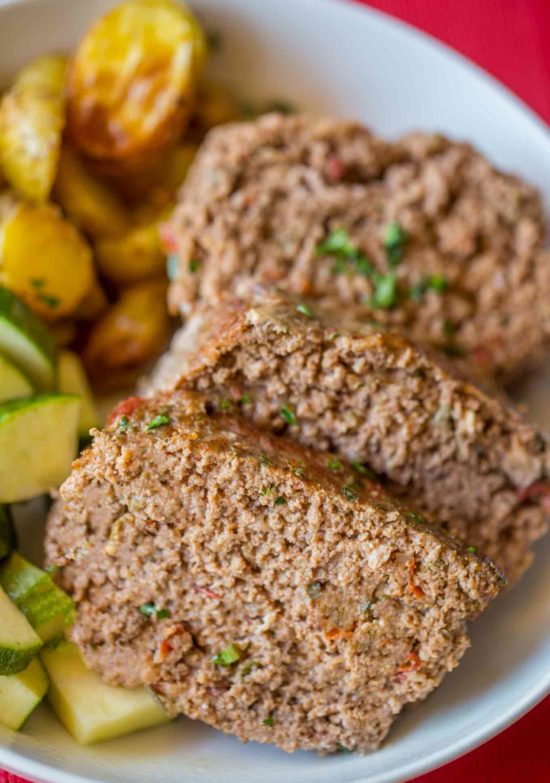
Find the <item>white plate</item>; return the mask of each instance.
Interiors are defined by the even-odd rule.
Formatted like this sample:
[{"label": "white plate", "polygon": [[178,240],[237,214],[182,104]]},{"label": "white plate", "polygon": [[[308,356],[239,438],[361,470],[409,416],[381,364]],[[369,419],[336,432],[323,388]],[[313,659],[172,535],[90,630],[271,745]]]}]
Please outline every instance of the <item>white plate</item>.
[{"label": "white plate", "polygon": [[[366,758],[353,755],[320,758],[313,753],[288,755],[275,749],[254,744],[245,744],[187,720],[88,749],[74,744],[44,706],[32,717],[22,734],[0,733],[0,765],[47,783],[251,783],[309,783],[397,783],[434,768],[477,746],[523,714],[550,690],[550,573],[543,567],[550,551],[549,540],[538,547],[537,562],[517,589],[498,601],[472,629],[473,647],[460,666],[431,698],[402,715],[382,750]],[[383,15],[335,0],[195,0],[207,27],[222,32],[224,45],[213,68],[247,94],[290,98],[303,108],[361,119],[390,136],[415,128],[437,129],[474,142],[498,165],[526,176],[550,196],[550,139],[545,125],[502,87],[459,56],[412,29]],[[89,22],[113,3],[106,0],[0,0],[0,82],[33,55],[72,46]],[[550,380],[539,377],[526,390],[528,405],[541,424],[547,421]]]}]

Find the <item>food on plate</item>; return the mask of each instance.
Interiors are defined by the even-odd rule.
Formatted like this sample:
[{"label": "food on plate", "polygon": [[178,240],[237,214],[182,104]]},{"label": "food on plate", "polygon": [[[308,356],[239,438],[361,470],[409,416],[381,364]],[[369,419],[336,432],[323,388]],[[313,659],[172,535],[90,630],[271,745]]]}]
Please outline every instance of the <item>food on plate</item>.
[{"label": "food on plate", "polygon": [[49,519],[46,542],[48,562],[56,568],[56,580],[75,600],[77,612],[71,635],[83,651],[86,662],[110,684],[131,687],[147,683],[170,713],[182,712],[245,739],[272,742],[288,750],[307,748],[328,752],[343,747],[365,751],[378,746],[399,710],[407,703],[425,697],[457,663],[469,643],[464,622],[478,614],[501,587],[501,575],[494,566],[451,540],[421,515],[394,502],[376,482],[346,466],[340,474],[329,469],[334,455],[306,450],[292,442],[263,433],[232,414],[208,412],[200,399],[176,394],[126,400],[114,410],[108,426],[78,460]]},{"label": "food on plate", "polygon": [[87,437],[90,429],[99,425],[99,417],[96,404],[80,357],[74,351],[61,351],[59,355],[58,370],[58,385],[61,392],[67,394],[79,395],[81,403],[78,429],[80,437]]},{"label": "food on plate", "polygon": [[17,674],[0,676],[0,723],[15,731],[21,729],[27,719],[40,703],[46,694],[48,687],[48,678],[38,657],[34,657],[25,669]]},{"label": "food on plate", "polygon": [[506,381],[541,359],[550,337],[550,264],[544,248],[546,226],[538,192],[517,178],[497,171],[469,145],[451,141],[438,134],[417,133],[390,144],[356,123],[269,115],[254,123],[229,125],[211,131],[185,183],[173,222],[173,241],[180,260],[170,294],[172,307],[187,315],[200,300],[215,304],[228,291],[242,298],[251,294],[258,283],[342,305],[360,304],[378,320],[453,356],[461,355],[475,367]]},{"label": "food on plate", "polygon": [[19,299],[4,287],[0,285],[0,352],[23,371],[37,389],[42,390],[52,389],[55,383],[56,369],[56,361],[54,341],[50,332],[37,316]]},{"label": "food on plate", "polygon": [[15,532],[9,506],[4,505],[0,505],[0,560],[4,559],[12,550],[15,544]]},{"label": "food on plate", "polygon": [[68,595],[55,585],[50,575],[27,561],[17,553],[13,553],[0,567],[0,586],[10,599],[25,616],[44,644],[62,638],[66,629],[72,622],[74,605]]},{"label": "food on plate", "polygon": [[75,318],[79,321],[87,322],[97,320],[105,311],[109,305],[109,301],[103,287],[96,277],[90,289],[81,301],[74,313]]},{"label": "food on plate", "polygon": [[41,658],[50,679],[48,700],[69,733],[82,745],[114,738],[143,728],[157,726],[171,719],[151,693],[144,688],[124,689],[106,685],[95,673],[87,669],[78,648],[65,639],[58,645],[49,645],[42,650]]},{"label": "food on plate", "polygon": [[2,97],[0,103],[0,173],[18,194],[33,201],[45,201],[49,196],[55,177],[65,119],[65,82],[67,62],[65,57],[52,55],[43,57],[33,61],[20,71],[13,84]]},{"label": "food on plate", "polygon": [[21,202],[14,204],[0,225],[0,282],[20,297],[39,315],[49,321],[54,321],[73,313],[93,284],[94,274],[91,250],[83,237],[73,225],[62,217],[58,209],[51,205],[34,205]]},{"label": "food on plate", "polygon": [[42,647],[42,641],[24,616],[10,600],[4,591],[0,587],[0,672],[1,676],[16,674],[24,670]]},{"label": "food on plate", "polygon": [[34,390],[29,380],[18,367],[5,357],[0,354],[0,403],[18,397],[23,397],[30,396]]},{"label": "food on plate", "polygon": [[11,503],[29,499],[46,493],[60,484],[68,474],[77,449],[77,437],[80,408],[80,398],[75,395],[50,393],[6,402],[0,404],[0,503]]},{"label": "food on plate", "polygon": [[414,495],[414,503],[446,525],[450,533],[494,559],[510,579],[516,579],[532,561],[531,543],[545,532],[545,493],[531,493],[529,487],[546,486],[546,499],[550,496],[550,451],[545,441],[517,411],[488,395],[406,339],[375,326],[363,311],[332,310],[304,300],[287,301],[271,297],[255,305],[227,303],[213,311],[203,307],[175,339],[172,350],[161,362],[148,390],[186,388],[203,393],[218,406],[239,408],[246,417],[277,432],[284,431],[307,446],[334,451],[337,456],[358,461],[358,470],[375,470]]},{"label": "food on plate", "polygon": [[174,0],[127,0],[101,18],[82,39],[72,59],[69,75],[67,122],[69,136],[76,147],[93,159],[109,166],[129,168],[146,164],[153,155],[180,137],[191,114],[196,85],[206,54],[204,35],[190,10]]},{"label": "food on plate", "polygon": [[93,173],[73,149],[66,147],[61,152],[55,185],[55,196],[67,217],[85,233],[93,237],[109,237],[118,235],[124,230],[128,220],[127,210],[115,191]]},{"label": "food on plate", "polygon": [[130,227],[128,231],[116,237],[98,240],[95,246],[96,261],[101,274],[116,284],[126,286],[156,277],[162,277],[165,272],[166,258],[159,234],[159,225],[166,216],[166,212],[152,216],[148,216],[146,220]]},{"label": "food on plate", "polygon": [[169,321],[163,305],[166,292],[165,280],[158,281],[154,280],[138,284],[123,291],[118,301],[107,310],[105,314],[94,326],[90,334],[83,356],[85,366],[97,383],[120,385],[117,373],[121,373],[130,382],[135,379],[135,375],[143,363],[156,357],[167,341],[169,334]]}]

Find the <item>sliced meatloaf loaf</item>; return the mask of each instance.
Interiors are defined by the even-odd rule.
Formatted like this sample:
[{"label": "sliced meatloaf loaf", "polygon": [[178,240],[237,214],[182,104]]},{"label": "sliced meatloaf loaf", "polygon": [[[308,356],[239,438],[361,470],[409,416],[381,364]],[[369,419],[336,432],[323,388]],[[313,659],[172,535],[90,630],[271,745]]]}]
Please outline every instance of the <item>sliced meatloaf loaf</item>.
[{"label": "sliced meatloaf loaf", "polygon": [[440,135],[418,133],[389,144],[358,124],[271,115],[252,123],[228,125],[210,132],[185,185],[172,224],[179,264],[170,294],[171,306],[187,315],[198,301],[216,302],[227,290],[246,298],[258,283],[322,300],[335,300],[343,305],[360,304],[375,311],[377,319],[407,332],[415,339],[467,357],[468,361],[504,381],[540,359],[550,336],[550,256],[544,249],[545,225],[538,193],[519,179],[497,171],[469,145],[453,142]]},{"label": "sliced meatloaf loaf", "polygon": [[150,386],[154,389],[189,388],[205,394],[220,406],[239,406],[245,416],[278,433],[284,432],[304,444],[366,464],[413,495],[413,502],[445,524],[451,533],[491,557],[512,581],[531,563],[530,544],[544,533],[550,487],[547,482],[550,460],[546,442],[517,411],[468,382],[405,339],[342,311],[323,308],[319,304],[291,303],[275,300],[255,306],[228,303],[213,310],[199,311],[175,340],[173,350],[162,360]]},{"label": "sliced meatloaf loaf", "polygon": [[93,445],[77,461],[48,524],[47,543],[48,562],[58,567],[60,583],[76,600],[77,616],[72,633],[90,665],[110,683],[132,686],[148,683],[170,711],[184,713],[246,740],[272,742],[289,751],[301,748],[330,752],[342,747],[366,751],[377,747],[404,704],[424,698],[458,662],[469,643],[464,622],[479,613],[499,590],[501,578],[494,566],[456,543],[418,514],[390,500],[376,484],[344,467],[336,473],[330,469],[333,457],[302,449],[295,443],[264,434],[230,414],[205,414],[193,400],[175,393],[143,401],[134,398],[120,406],[107,430],[95,434]]}]

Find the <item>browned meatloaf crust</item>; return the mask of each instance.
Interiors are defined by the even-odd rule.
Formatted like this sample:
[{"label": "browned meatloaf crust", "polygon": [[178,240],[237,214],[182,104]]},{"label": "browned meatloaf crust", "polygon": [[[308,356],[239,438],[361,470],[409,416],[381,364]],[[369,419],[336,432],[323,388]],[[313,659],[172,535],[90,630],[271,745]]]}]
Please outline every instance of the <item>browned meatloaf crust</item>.
[{"label": "browned meatloaf crust", "polygon": [[[515,177],[498,172],[470,145],[453,142],[439,135],[418,133],[389,144],[355,123],[269,115],[256,122],[225,126],[210,132],[184,186],[172,224],[181,261],[169,295],[172,307],[187,314],[198,301],[214,302],[227,291],[246,298],[257,282],[310,297],[367,306],[373,295],[372,275],[365,275],[365,263],[318,253],[318,248],[335,229],[345,228],[352,242],[381,274],[397,274],[399,302],[393,309],[375,309],[377,319],[403,329],[416,340],[466,354],[470,361],[500,379],[508,379],[540,359],[550,336],[550,254],[544,250],[545,224],[537,191]],[[393,269],[384,246],[384,229],[395,220],[406,233],[401,262]]]},{"label": "browned meatloaf crust", "polygon": [[[445,523],[450,533],[490,556],[514,581],[531,562],[530,544],[545,532],[550,487],[547,483],[550,461],[547,443],[515,409],[490,397],[403,338],[338,311],[325,310],[318,304],[288,304],[276,301],[249,307],[227,303],[214,311],[200,310],[175,340],[173,349],[161,362],[150,387],[168,389],[188,387],[228,405],[240,406],[245,416],[279,433],[283,431],[307,446],[334,451],[343,458],[362,461],[411,493],[416,505]],[[292,410],[285,420],[284,406]]]},{"label": "browned meatloaf crust", "polygon": [[[292,442],[267,436],[230,414],[206,415],[184,396],[173,394],[122,406],[111,424],[75,464],[47,527],[48,562],[59,567],[60,584],[74,596],[78,612],[72,635],[84,651],[86,661],[109,682],[129,686],[147,682],[171,711],[185,713],[241,738],[274,743],[289,751],[301,748],[332,752],[341,747],[366,751],[377,747],[404,704],[424,698],[457,663],[469,644],[464,621],[478,614],[498,591],[502,579],[493,565],[458,545],[416,513],[395,504],[376,485],[345,468],[336,474],[326,467],[332,457],[306,450]],[[159,616],[148,617],[139,611],[143,604],[153,604]],[[166,423],[153,427],[160,413]]]}]

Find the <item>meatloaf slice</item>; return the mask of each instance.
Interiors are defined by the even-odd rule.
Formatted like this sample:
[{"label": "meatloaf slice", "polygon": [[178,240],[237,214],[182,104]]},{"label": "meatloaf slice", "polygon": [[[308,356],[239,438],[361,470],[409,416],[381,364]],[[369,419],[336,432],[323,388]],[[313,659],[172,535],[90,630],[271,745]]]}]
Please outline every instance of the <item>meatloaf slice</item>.
[{"label": "meatloaf slice", "polygon": [[467,551],[421,517],[388,498],[378,485],[344,467],[341,473],[329,470],[333,457],[305,450],[292,442],[264,434],[230,414],[205,414],[192,399],[176,394],[123,404],[106,431],[95,433],[93,445],[79,458],[48,523],[47,542],[48,561],[59,568],[59,580],[77,601],[77,618],[72,632],[87,660],[108,682],[130,686],[148,683],[171,712],[181,712],[249,741],[272,742],[289,751],[301,748],[331,752],[341,747],[366,751],[377,747],[404,704],[424,698],[458,662],[468,645],[465,621],[478,614],[498,591],[502,577],[491,563]]},{"label": "meatloaf slice", "polygon": [[544,533],[550,488],[547,482],[550,460],[546,442],[517,411],[468,382],[405,339],[342,311],[324,308],[319,304],[295,304],[275,300],[255,306],[228,303],[214,311],[200,310],[175,340],[173,350],[161,361],[151,388],[191,388],[222,404],[239,406],[245,416],[278,433],[285,432],[300,443],[364,463],[413,495],[413,503],[445,524],[450,533],[491,557],[514,581],[533,560],[529,545]]},{"label": "meatloaf slice", "polygon": [[170,292],[171,306],[187,315],[198,301],[216,302],[227,290],[246,299],[257,283],[348,306],[355,303],[375,309],[377,319],[404,331],[415,339],[456,354],[462,351],[471,363],[506,381],[540,359],[550,336],[550,261],[544,247],[545,223],[537,191],[517,178],[497,171],[468,144],[454,142],[440,135],[418,133],[389,144],[356,123],[271,115],[252,123],[228,125],[210,132],[186,182],[171,226],[180,264]]}]

